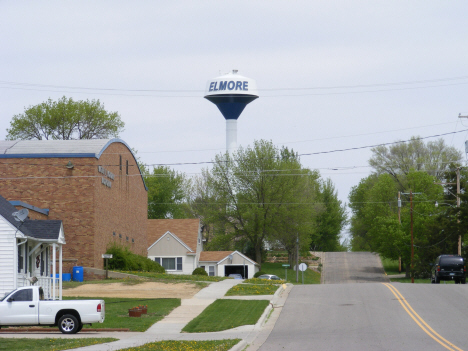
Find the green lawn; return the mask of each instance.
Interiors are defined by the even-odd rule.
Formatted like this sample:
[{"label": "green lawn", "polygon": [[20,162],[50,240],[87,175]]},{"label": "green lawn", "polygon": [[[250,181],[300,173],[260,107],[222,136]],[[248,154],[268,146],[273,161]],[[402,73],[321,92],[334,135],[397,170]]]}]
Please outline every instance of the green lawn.
[{"label": "green lawn", "polygon": [[[91,326],[84,326],[84,328],[127,328],[133,331],[146,331],[150,326],[164,318],[167,315],[175,308],[181,305],[180,299],[176,298],[147,299],[117,298],[105,298],[71,297],[65,297],[62,299],[105,299],[105,319],[104,323],[95,323]],[[148,311],[146,315],[142,315],[142,317],[129,317],[128,310],[139,305],[148,305]]]},{"label": "green lawn", "polygon": [[[261,270],[267,274],[273,274],[285,280],[285,270],[283,266],[282,268],[282,263],[262,263]],[[304,284],[320,284],[320,274],[308,268],[304,273]],[[299,272],[299,278],[298,283],[296,283],[296,272],[291,269],[287,269],[287,282],[291,283],[296,284],[302,284],[302,272]]]},{"label": "green lawn", "polygon": [[182,332],[190,332],[194,333],[199,332],[212,332],[225,330],[237,327],[243,325],[255,325],[270,302],[265,300],[242,300],[218,299],[206,308],[201,314],[191,321],[183,328]]},{"label": "green lawn", "polygon": [[387,274],[387,275],[391,275],[400,274],[399,270],[399,265],[398,260],[394,260],[386,258],[383,258],[381,257],[382,264],[384,269]]},{"label": "green lawn", "polygon": [[65,350],[88,346],[103,343],[116,341],[119,339],[111,338],[79,338],[73,339],[51,338],[34,339],[26,338],[0,338],[0,350],[11,351],[17,351],[32,350],[36,351]]},{"label": "green lawn", "polygon": [[255,278],[251,278],[251,279],[244,280],[243,284],[254,284],[259,285],[257,284],[266,285],[278,285],[283,284],[287,281],[283,280],[272,280]]},{"label": "green lawn", "polygon": [[171,340],[155,342],[146,344],[138,347],[134,347],[123,349],[121,351],[228,351],[242,339],[225,339],[223,340],[201,341],[177,341]]},{"label": "green lawn", "polygon": [[269,285],[261,284],[257,285],[251,284],[239,284],[235,286],[228,290],[225,296],[232,296],[255,295],[273,295],[279,287],[276,285]]}]

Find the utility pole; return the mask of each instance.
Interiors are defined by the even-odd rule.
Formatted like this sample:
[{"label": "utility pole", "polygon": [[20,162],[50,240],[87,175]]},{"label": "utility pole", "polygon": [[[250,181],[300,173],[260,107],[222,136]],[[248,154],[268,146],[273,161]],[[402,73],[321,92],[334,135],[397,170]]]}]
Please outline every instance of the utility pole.
[{"label": "utility pole", "polygon": [[[460,168],[458,167],[456,172],[457,178],[457,208],[461,207],[460,206],[460,195],[459,197],[460,191]],[[458,244],[458,255],[461,256],[461,233],[459,233]],[[457,212],[457,223],[460,224],[459,215]],[[460,230],[459,227],[458,225],[458,230]]]},{"label": "utility pole", "polygon": [[296,258],[296,284],[298,281],[299,264],[299,238],[297,233],[297,239],[296,243],[297,247]]},{"label": "utility pole", "polygon": [[411,225],[410,223],[411,231],[411,283],[415,284],[414,283],[414,249],[413,230],[413,207],[412,194],[412,190],[410,190],[410,211]]},{"label": "utility pole", "polygon": [[[445,185],[456,185],[457,189],[456,192],[457,204],[457,208],[461,207],[460,206],[460,169],[461,168],[457,167],[456,172],[457,180],[456,178],[456,183],[436,183],[434,184]],[[461,234],[459,234],[458,239],[458,255],[462,256],[461,255]],[[468,116],[459,116],[459,118],[468,118]],[[457,223],[461,223],[458,217],[457,219]],[[454,194],[450,192],[452,195]]]},{"label": "utility pole", "polygon": [[[399,190],[398,195],[398,215],[399,223],[401,226],[401,194]],[[399,256],[399,273],[401,273],[401,268],[402,270],[401,263],[401,256]]]},{"label": "utility pole", "polygon": [[[414,283],[414,245],[413,226],[413,194],[422,194],[420,193],[412,193],[411,189],[409,193],[410,196],[410,223],[411,243],[411,282]],[[408,193],[401,193],[407,195]]]}]

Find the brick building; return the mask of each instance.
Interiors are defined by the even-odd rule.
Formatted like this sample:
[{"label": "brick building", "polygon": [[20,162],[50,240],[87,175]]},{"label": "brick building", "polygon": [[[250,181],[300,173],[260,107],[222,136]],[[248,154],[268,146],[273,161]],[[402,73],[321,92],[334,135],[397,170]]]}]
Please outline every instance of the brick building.
[{"label": "brick building", "polygon": [[110,243],[115,242],[128,246],[133,252],[146,256],[147,242],[147,189],[133,153],[128,145],[121,139],[93,139],[89,140],[48,140],[0,141],[0,194],[18,208],[29,208],[30,219],[57,219],[62,221],[67,237],[67,243],[63,250],[64,272],[69,271],[74,265],[99,268],[103,267],[102,255]]}]

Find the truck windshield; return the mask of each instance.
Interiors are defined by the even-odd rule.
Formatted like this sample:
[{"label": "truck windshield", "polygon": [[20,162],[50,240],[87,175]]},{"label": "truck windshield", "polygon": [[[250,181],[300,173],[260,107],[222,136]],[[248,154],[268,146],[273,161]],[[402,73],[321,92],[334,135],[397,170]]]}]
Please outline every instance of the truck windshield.
[{"label": "truck windshield", "polygon": [[8,292],[4,294],[4,296],[0,298],[0,302],[2,301],[8,296],[15,291],[17,290],[13,290],[13,291]]}]

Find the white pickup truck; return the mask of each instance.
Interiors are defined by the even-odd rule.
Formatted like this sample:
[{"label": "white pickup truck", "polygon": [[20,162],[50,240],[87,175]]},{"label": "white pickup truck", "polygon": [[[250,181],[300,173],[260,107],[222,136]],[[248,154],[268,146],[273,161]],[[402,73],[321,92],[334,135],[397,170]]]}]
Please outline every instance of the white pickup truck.
[{"label": "white pickup truck", "polygon": [[103,323],[105,316],[105,304],[103,300],[44,300],[44,295],[42,287],[30,286],[17,289],[5,295],[0,301],[0,328],[3,326],[30,326],[34,325],[57,326],[62,333],[69,334],[73,334],[79,332],[82,328],[84,324],[90,324],[98,322]]}]

